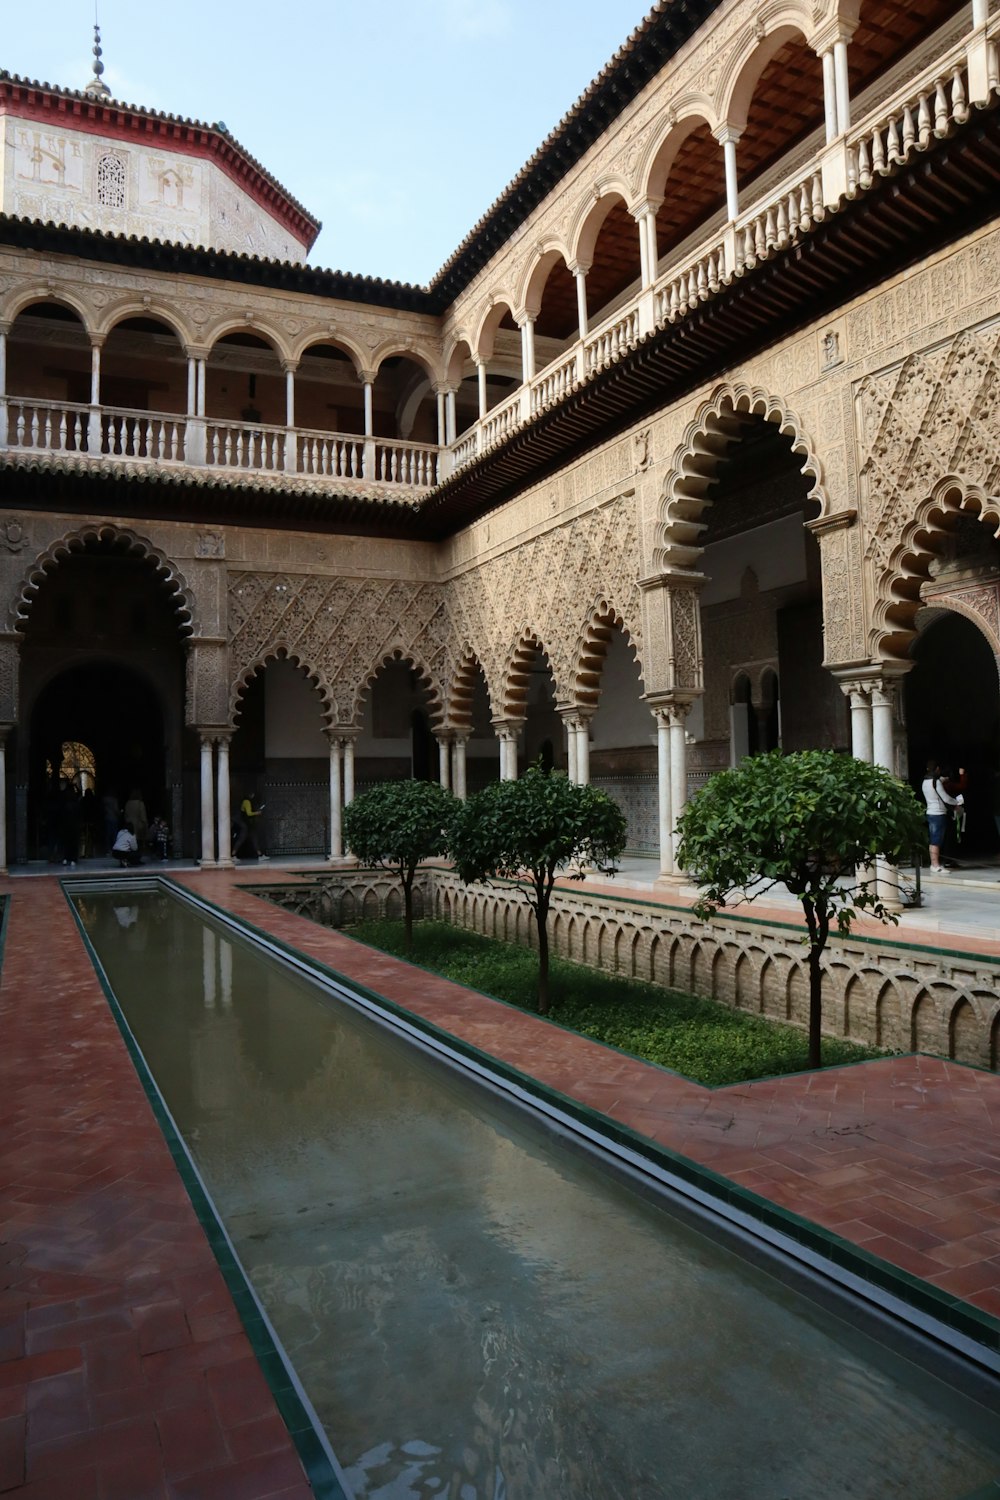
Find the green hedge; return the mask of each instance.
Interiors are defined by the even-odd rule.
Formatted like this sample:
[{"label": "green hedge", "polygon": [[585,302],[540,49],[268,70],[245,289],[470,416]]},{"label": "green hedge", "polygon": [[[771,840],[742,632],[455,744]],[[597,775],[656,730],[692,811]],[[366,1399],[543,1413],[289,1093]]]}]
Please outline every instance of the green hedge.
[{"label": "green hedge", "polygon": [[[551,975],[551,1019],[583,1034],[670,1069],[700,1083],[713,1086],[804,1070],[807,1065],[807,1035],[797,1028],[648,983],[614,976],[554,958]],[[419,966],[531,1012],[536,1009],[537,957],[534,951],[485,938],[437,921],[416,924],[410,960]],[[406,957],[402,922],[369,921],[344,929],[353,938],[389,953]],[[850,1063],[885,1054],[838,1039],[823,1038],[824,1065]]]}]

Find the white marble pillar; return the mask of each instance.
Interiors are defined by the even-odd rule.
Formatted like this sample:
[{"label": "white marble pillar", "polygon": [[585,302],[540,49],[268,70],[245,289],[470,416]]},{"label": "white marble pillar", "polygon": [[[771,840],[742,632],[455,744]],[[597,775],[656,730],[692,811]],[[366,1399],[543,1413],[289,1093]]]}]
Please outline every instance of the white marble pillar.
[{"label": "white marble pillar", "polygon": [[741,134],[729,126],[721,126],[715,134],[723,147],[727,206],[727,216],[730,221],[735,221],[739,215],[739,202],[736,146]]},{"label": "white marble pillar", "polygon": [[[872,741],[872,763],[895,775],[894,734],[894,690],[890,683],[873,685],[871,691]],[[876,864],[877,887],[879,898],[890,911],[899,911],[902,907],[899,886],[898,869],[880,857]]]},{"label": "white marble pillar", "polygon": [[7,330],[4,325],[0,330],[0,448],[6,447],[8,440],[8,427],[6,393],[7,365]]},{"label": "white marble pillar", "polygon": [[464,737],[458,736],[454,739],[452,748],[453,758],[453,793],[460,800],[465,801],[467,797],[467,742]]},{"label": "white marble pillar", "polygon": [[487,366],[486,361],[476,357],[478,388],[478,412],[480,421],[487,415],[488,407],[487,382]]},{"label": "white marble pillar", "polygon": [[295,365],[290,363],[285,366],[286,382],[286,426],[290,429],[295,427]]},{"label": "white marble pillar", "polygon": [[647,244],[647,254],[649,270],[650,284],[654,284],[658,276],[659,260],[657,226],[657,212],[655,208],[650,208],[643,222],[645,227]]},{"label": "white marble pillar", "polygon": [[213,742],[210,736],[202,734],[200,748],[201,808],[201,866],[210,867],[215,865],[214,791],[213,754]]},{"label": "white marble pillar", "polygon": [[972,0],[972,24],[974,29],[978,29],[986,25],[988,17],[988,0]]},{"label": "white marble pillar", "polygon": [[298,468],[298,452],[297,435],[295,429],[295,365],[290,363],[285,365],[286,383],[286,428],[283,461],[284,472],[295,473]]},{"label": "white marble pillar", "polygon": [[576,287],[578,315],[579,336],[582,341],[588,337],[589,328],[586,283],[586,277],[587,273],[585,269],[577,267],[574,272]]},{"label": "white marble pillar", "polygon": [[577,721],[577,773],[576,780],[581,785],[589,785],[590,777],[590,737],[589,718],[581,716]]},{"label": "white marble pillar", "polygon": [[451,388],[446,391],[446,405],[445,409],[446,419],[446,441],[449,446],[455,443],[457,436],[456,390]]},{"label": "white marble pillar", "polygon": [[677,853],[680,840],[676,830],[677,822],[686,805],[687,797],[687,779],[685,723],[689,705],[673,705],[669,712],[672,838],[674,871],[681,874]]},{"label": "white marble pillar", "polygon": [[535,365],[534,320],[527,317],[521,325],[522,355],[522,377],[523,383],[527,384],[533,379],[536,372]]},{"label": "white marble pillar", "polygon": [[348,806],[353,802],[355,793],[355,746],[353,737],[345,737],[344,742],[344,806]]},{"label": "white marble pillar", "polygon": [[370,438],[373,434],[373,381],[364,379],[363,384],[364,410],[364,435]]},{"label": "white marble pillar", "polygon": [[500,743],[500,780],[517,780],[517,748],[518,728],[510,724],[497,725],[497,732]]},{"label": "white marble pillar", "polygon": [[343,856],[342,817],[342,789],[341,785],[342,767],[342,750],[340,738],[331,734],[329,756],[329,801],[330,823],[330,860],[335,861]]},{"label": "white marble pillar", "polygon": [[446,406],[444,388],[436,388],[437,437],[438,447],[445,447],[447,439]]},{"label": "white marble pillar", "polygon": [[873,717],[871,700],[867,691],[858,686],[852,686],[848,693],[851,711],[852,753],[854,758],[870,764],[873,760]]},{"label": "white marble pillar", "polygon": [[232,823],[229,756],[229,735],[219,735],[217,739],[217,825],[218,865],[223,868],[231,868],[233,863],[232,848]]},{"label": "white marble pillar", "polygon": [[92,341],[91,350],[91,380],[90,405],[95,407],[100,405],[101,355],[101,342]]},{"label": "white marble pillar", "polygon": [[670,724],[668,714],[661,711],[654,714],[657,730],[658,808],[660,863],[660,876],[670,876],[674,871],[672,828],[672,790]]},{"label": "white marble pillar", "polygon": [[834,42],[834,64],[836,87],[838,133],[842,134],[851,127],[851,111],[849,87],[847,52],[848,39],[844,37]]},{"label": "white marble pillar", "polygon": [[576,730],[576,718],[571,715],[565,715],[564,720],[567,742],[567,769],[568,779],[575,784],[579,780],[578,765],[578,744]]},{"label": "white marble pillar", "polygon": [[198,361],[196,356],[189,354],[187,358],[187,397],[186,414],[191,417],[197,414],[197,395]]},{"label": "white marble pillar", "polygon": [[451,774],[450,756],[451,742],[447,736],[437,737],[439,760],[439,780],[443,789],[450,790]]},{"label": "white marble pillar", "polygon": [[838,134],[837,99],[835,66],[832,48],[829,48],[821,54],[823,77],[825,128],[826,143],[830,144]]},{"label": "white marble pillar", "polygon": [[197,404],[196,415],[203,418],[206,414],[207,360],[204,356],[197,360]]}]

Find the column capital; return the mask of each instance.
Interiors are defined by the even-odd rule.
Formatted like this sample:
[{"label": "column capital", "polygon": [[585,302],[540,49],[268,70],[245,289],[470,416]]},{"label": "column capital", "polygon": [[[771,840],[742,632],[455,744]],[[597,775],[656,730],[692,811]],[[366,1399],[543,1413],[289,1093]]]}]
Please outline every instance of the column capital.
[{"label": "column capital", "polygon": [[107,333],[90,332],[88,336],[91,349],[101,349],[104,345],[107,339]]},{"label": "column capital", "polygon": [[742,129],[736,127],[727,122],[723,122],[712,130],[713,137],[723,146],[730,143],[737,144],[742,136]]},{"label": "column capital", "polygon": [[519,328],[523,329],[524,327],[529,325],[533,327],[536,320],[537,314],[531,312],[527,309],[523,309],[518,312],[513,313],[514,320]]},{"label": "column capital", "polygon": [[359,382],[363,385],[373,385],[377,374],[374,370],[366,368],[360,368],[355,371]]},{"label": "column capital", "polygon": [[235,729],[230,728],[212,730],[212,739],[220,748],[224,747],[228,747],[235,733]]},{"label": "column capital", "polygon": [[810,47],[819,58],[826,52],[831,51],[838,42],[848,44],[852,40],[858,25],[858,16],[850,17],[837,16],[833,18],[812,35],[809,42]]},{"label": "column capital", "polygon": [[567,268],[574,277],[586,276],[589,272],[593,262],[585,262],[577,260],[567,261]]},{"label": "column capital", "polygon": [[650,214],[656,215],[665,200],[663,196],[649,196],[629,205],[628,211],[637,223]]},{"label": "column capital", "polygon": [[519,737],[524,721],[520,720],[499,720],[495,719],[491,721],[498,740],[515,740]]},{"label": "column capital", "polygon": [[323,732],[330,741],[343,744],[357,739],[361,731],[356,725],[327,725]]},{"label": "column capital", "polygon": [[299,360],[295,359],[282,358],[280,361],[281,369],[286,375],[290,373],[295,374],[299,365]]}]

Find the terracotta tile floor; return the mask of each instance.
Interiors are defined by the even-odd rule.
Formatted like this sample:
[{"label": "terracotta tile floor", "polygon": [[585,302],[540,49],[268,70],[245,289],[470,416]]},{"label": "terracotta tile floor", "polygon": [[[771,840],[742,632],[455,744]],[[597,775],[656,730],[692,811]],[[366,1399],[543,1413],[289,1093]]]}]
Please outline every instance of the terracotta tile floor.
[{"label": "terracotta tile floor", "polygon": [[[0,883],[12,899],[0,988],[0,1119],[3,1131],[0,1256],[0,1492],[38,1500],[267,1500],[303,1500],[311,1493],[77,934],[57,879],[43,878]],[[246,888],[277,871],[180,873],[176,878],[254,924],[550,1085],[1000,1318],[1000,1078],[929,1058],[900,1058],[853,1068],[709,1091],[420,972],[263,901]]]}]

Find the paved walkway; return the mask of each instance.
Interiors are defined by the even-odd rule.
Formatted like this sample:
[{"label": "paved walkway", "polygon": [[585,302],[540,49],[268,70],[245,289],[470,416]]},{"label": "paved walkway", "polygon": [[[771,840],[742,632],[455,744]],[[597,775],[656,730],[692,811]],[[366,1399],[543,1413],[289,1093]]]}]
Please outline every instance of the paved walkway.
[{"label": "paved walkway", "polygon": [[[39,1500],[305,1500],[310,1490],[120,1038],[55,878],[0,883],[12,899],[0,988],[0,1100],[4,1169],[0,1182],[0,1492]],[[251,886],[283,872],[270,864],[225,872],[169,871],[175,878],[268,932],[556,1088],[1000,1319],[1000,1078],[933,1058],[905,1058],[710,1091],[371,951],[253,895]]]}]

